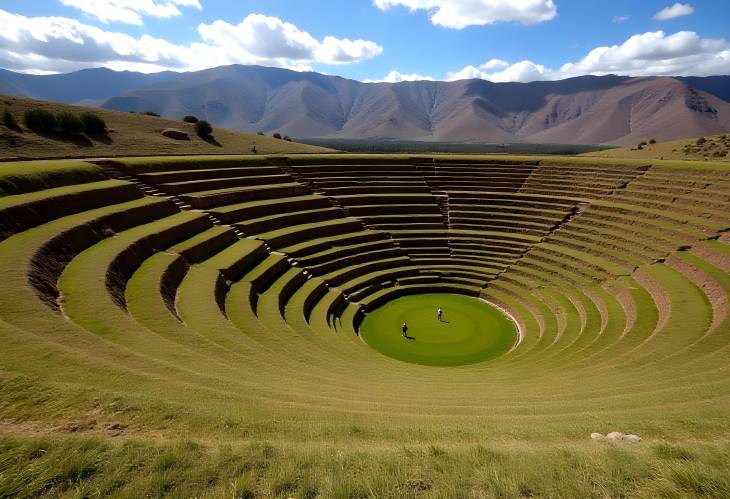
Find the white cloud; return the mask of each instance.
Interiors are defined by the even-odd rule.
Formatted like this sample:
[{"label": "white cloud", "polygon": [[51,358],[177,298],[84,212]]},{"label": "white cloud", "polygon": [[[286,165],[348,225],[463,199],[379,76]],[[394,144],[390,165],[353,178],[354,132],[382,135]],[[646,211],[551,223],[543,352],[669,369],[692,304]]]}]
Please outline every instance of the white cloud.
[{"label": "white cloud", "polygon": [[455,72],[451,72],[447,73],[447,81],[453,81],[471,79],[488,79],[487,74],[483,72],[478,68],[474,66],[470,65],[465,67],[461,70]]},{"label": "white cloud", "polygon": [[110,32],[85,24],[73,19],[58,17],[43,17],[29,18],[0,10],[0,66],[12,69],[50,71],[65,71],[82,67],[96,66],[109,61],[142,63],[165,67],[181,67],[184,54],[183,49],[164,40],[154,38],[147,35],[138,38],[122,33]]},{"label": "white cloud", "polygon": [[186,45],[178,45],[147,35],[136,38],[124,33],[106,31],[65,17],[27,17],[10,13],[0,9],[0,67],[27,72],[65,72],[87,67],[104,66],[119,70],[125,69],[147,72],[166,70],[196,70],[227,64],[257,64],[301,70],[309,69],[311,63],[340,64],[356,62],[375,57],[383,51],[382,47],[372,41],[340,39],[329,36],[320,41],[293,25],[277,18],[251,14],[237,26],[220,21],[198,26],[201,41]]},{"label": "white cloud", "polygon": [[385,82],[390,83],[395,83],[407,81],[434,81],[434,78],[430,76],[425,76],[413,73],[411,74],[404,74],[394,70],[388,73],[383,79],[375,80],[364,80],[365,83],[381,83]]},{"label": "white cloud", "polygon": [[340,39],[328,35],[321,43],[308,33],[291,24],[274,17],[265,16],[260,14],[250,14],[237,26],[220,20],[210,24],[202,24],[197,28],[204,41],[210,42],[238,60],[256,60],[260,62],[279,59],[292,61],[319,62],[329,64],[340,64],[356,62],[372,58],[382,53],[383,48],[373,41]]},{"label": "white cloud", "polygon": [[480,78],[495,82],[551,80],[591,74],[596,75],[616,74],[634,76],[704,76],[730,73],[730,44],[724,39],[713,39],[701,38],[697,33],[684,31],[668,35],[661,31],[633,35],[621,45],[606,46],[595,48],[579,61],[564,64],[557,71],[528,60],[509,65],[496,72],[481,71],[499,66],[488,67],[490,61],[479,68],[468,66],[459,71],[448,73],[447,79],[451,81],[462,79]]},{"label": "white cloud", "polygon": [[168,18],[182,15],[178,7],[193,7],[198,9],[202,8],[198,0],[165,0],[161,1],[153,0],[60,0],[63,5],[79,9],[86,14],[105,23],[118,22],[137,25],[142,25],[142,16],[149,16],[161,18]]},{"label": "white cloud", "polygon": [[492,58],[481,66],[480,67],[484,69],[490,69],[499,67],[500,68],[508,67],[510,65],[509,62],[502,60],[494,58]]},{"label": "white cloud", "polygon": [[[505,63],[507,65],[491,66],[491,68],[498,67],[503,67],[503,70],[490,73],[485,72],[473,66],[468,66],[457,72],[448,73],[447,78],[450,81],[479,78],[495,82],[524,82],[553,79],[554,75],[553,72],[542,65],[536,64],[529,60],[525,60],[514,64]],[[486,63],[482,68],[489,69]],[[506,61],[500,61],[501,64]]]},{"label": "white cloud", "polygon": [[584,74],[613,74],[654,76],[661,75],[697,75],[726,74],[730,72],[730,45],[725,39],[710,39],[702,38],[695,32],[681,31],[668,36],[662,31],[634,35],[620,45],[606,46],[593,49],[580,61],[563,65],[560,69],[560,73],[565,76],[572,76]]},{"label": "white cloud", "polygon": [[552,72],[544,66],[528,60],[523,60],[507,67],[501,71],[487,75],[489,80],[495,82],[508,82],[517,81],[522,82],[552,79]]},{"label": "white cloud", "polygon": [[386,10],[393,7],[402,6],[412,10],[428,10],[432,24],[457,29],[462,29],[468,26],[493,24],[500,22],[515,22],[527,25],[535,24],[551,20],[557,15],[557,8],[552,0],[374,0],[374,4],[381,10]]},{"label": "white cloud", "polygon": [[378,56],[383,52],[383,47],[372,41],[361,40],[339,39],[332,36],[326,36],[322,44],[320,44],[314,54],[317,61],[329,64],[344,64],[362,61]]},{"label": "white cloud", "polygon": [[690,15],[694,13],[694,8],[689,4],[683,4],[678,2],[670,6],[665,8],[656,13],[653,17],[654,20],[658,20],[662,21]]},{"label": "white cloud", "polygon": [[629,15],[617,15],[612,18],[612,22],[615,23],[621,23],[629,20],[632,17]]}]

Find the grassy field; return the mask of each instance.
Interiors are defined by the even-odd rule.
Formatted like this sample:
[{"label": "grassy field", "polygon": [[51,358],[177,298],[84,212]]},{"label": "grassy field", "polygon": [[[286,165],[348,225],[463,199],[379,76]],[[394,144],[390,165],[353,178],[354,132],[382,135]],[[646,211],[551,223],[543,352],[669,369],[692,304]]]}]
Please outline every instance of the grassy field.
[{"label": "grassy field", "polygon": [[[8,110],[20,125],[21,129],[9,129],[0,122],[0,159],[29,159],[133,156],[249,154],[261,154],[321,153],[329,151],[323,148],[295,143],[251,133],[243,133],[219,128],[215,129],[212,138],[205,140],[196,135],[193,124],[151,116],[140,113],[126,113],[9,96],[0,96],[0,114]],[[75,135],[66,135],[58,133],[38,134],[23,127],[23,116],[26,110],[36,108],[45,109],[54,113],[65,111],[76,113],[91,111],[102,117],[110,130],[108,134],[99,136]],[[161,132],[169,127],[188,133],[189,140],[176,140],[163,136]]]},{"label": "grassy field", "polygon": [[[517,341],[516,327],[502,313],[489,305],[474,298],[452,294],[427,294],[408,296],[396,299],[369,314],[360,328],[360,333],[366,343],[382,353],[396,359],[417,364],[446,366],[466,364],[483,361],[499,356],[509,350]],[[408,329],[405,338],[401,333],[402,322],[407,322]],[[440,306],[443,312],[442,321],[438,320],[436,312]]]},{"label": "grassy field", "polygon": [[[290,155],[286,165],[263,156],[120,158],[118,165],[160,193],[170,188],[190,198],[214,198],[207,210],[192,210],[174,196],[145,195],[135,183],[108,179],[103,168],[78,160],[1,163],[0,173],[0,497],[414,497],[730,497],[730,237],[730,163],[607,158],[511,156]],[[637,434],[641,442],[591,439],[593,432]],[[451,354],[441,365],[430,365],[434,352]],[[507,311],[519,328],[519,344],[513,323],[485,301]],[[401,321],[407,319],[411,341],[400,337]],[[290,193],[265,186],[298,184]],[[436,307],[443,307],[445,323],[436,322]]]},{"label": "grassy field", "polygon": [[721,135],[654,143],[645,140],[640,148],[638,143],[632,147],[617,148],[583,153],[582,156],[610,158],[625,158],[651,160],[718,161],[728,161],[730,149],[730,135]]}]

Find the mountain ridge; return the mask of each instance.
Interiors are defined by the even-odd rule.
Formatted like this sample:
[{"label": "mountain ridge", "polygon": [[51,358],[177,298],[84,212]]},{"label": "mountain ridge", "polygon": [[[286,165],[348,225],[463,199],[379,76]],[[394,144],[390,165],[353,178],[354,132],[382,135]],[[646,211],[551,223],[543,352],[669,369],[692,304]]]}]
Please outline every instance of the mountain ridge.
[{"label": "mountain ridge", "polygon": [[522,83],[495,83],[479,79],[449,82],[425,81],[390,83],[368,83],[312,72],[297,72],[278,68],[232,65],[192,72],[144,74],[97,69],[62,75],[24,75],[0,69],[0,91],[7,93],[25,92],[25,96],[70,102],[92,102],[104,108],[121,111],[152,111],[171,118],[192,114],[208,119],[215,125],[243,131],[277,132],[301,139],[316,138],[474,142],[515,142],[628,145],[650,138],[662,141],[717,134],[730,130],[730,76],[702,77],[671,77],[583,76],[563,80]]}]

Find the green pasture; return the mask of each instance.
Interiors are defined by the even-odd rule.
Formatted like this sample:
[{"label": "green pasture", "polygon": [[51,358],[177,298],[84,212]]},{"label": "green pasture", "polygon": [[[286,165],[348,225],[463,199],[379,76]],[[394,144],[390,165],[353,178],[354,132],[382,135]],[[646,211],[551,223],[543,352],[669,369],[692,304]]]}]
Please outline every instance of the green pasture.
[{"label": "green pasture", "polygon": [[[516,325],[500,311],[482,300],[462,295],[445,294],[423,294],[401,297],[386,304],[366,316],[360,328],[360,333],[366,343],[383,354],[402,361],[435,366],[449,366],[469,364],[492,359],[506,352],[516,343],[517,337]],[[401,325],[405,321],[408,327],[406,337],[401,333]],[[437,317],[437,310],[441,306],[443,313],[441,322]]]}]

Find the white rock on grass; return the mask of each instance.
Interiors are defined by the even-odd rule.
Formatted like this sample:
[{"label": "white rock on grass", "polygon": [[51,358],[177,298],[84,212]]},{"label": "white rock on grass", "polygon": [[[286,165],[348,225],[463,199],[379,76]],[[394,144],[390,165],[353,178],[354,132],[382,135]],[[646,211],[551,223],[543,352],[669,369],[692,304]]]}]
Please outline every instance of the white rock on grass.
[{"label": "white rock on grass", "polygon": [[626,441],[632,443],[639,443],[642,439],[637,435],[631,434],[627,435],[623,433],[619,432],[611,432],[606,435],[599,433],[591,433],[590,437],[592,440],[601,441],[607,440],[610,441]]}]

